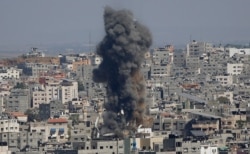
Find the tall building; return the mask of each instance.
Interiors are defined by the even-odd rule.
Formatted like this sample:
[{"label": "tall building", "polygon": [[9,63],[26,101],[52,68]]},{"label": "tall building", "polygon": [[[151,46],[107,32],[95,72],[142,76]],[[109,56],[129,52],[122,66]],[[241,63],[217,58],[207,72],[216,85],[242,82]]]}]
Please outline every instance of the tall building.
[{"label": "tall building", "polygon": [[9,97],[8,98],[6,105],[6,111],[15,112],[23,112],[23,113],[28,109],[31,107],[31,101],[30,90],[28,89],[13,89],[11,92]]},{"label": "tall building", "polygon": [[41,120],[46,120],[52,117],[56,116],[60,116],[62,113],[63,111],[64,113],[64,107],[62,103],[60,101],[56,100],[54,101],[52,101],[48,104],[40,104],[39,107],[39,116]]},{"label": "tall building", "polygon": [[93,73],[92,73],[95,68],[97,68],[97,65],[80,65],[77,67],[76,74],[77,78],[84,80],[91,80],[92,78]]},{"label": "tall building", "polygon": [[68,102],[73,100],[71,99],[78,98],[78,82],[77,82],[73,80],[64,79],[60,84],[59,93],[59,100],[63,103],[61,104],[66,104],[64,103]]},{"label": "tall building", "polygon": [[192,56],[199,57],[204,53],[208,53],[213,51],[213,45],[210,43],[202,42],[198,42],[194,40],[191,43],[187,44],[187,56]]},{"label": "tall building", "polygon": [[244,64],[242,63],[227,63],[227,73],[233,75],[237,75],[241,74],[242,70],[243,72]]}]

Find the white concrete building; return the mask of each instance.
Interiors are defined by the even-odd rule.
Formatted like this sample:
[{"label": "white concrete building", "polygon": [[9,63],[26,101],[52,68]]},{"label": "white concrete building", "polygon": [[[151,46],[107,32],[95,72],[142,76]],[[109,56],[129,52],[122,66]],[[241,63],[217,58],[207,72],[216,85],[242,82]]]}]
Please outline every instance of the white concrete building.
[{"label": "white concrete building", "polygon": [[16,119],[13,119],[4,118],[0,119],[0,133],[13,132],[19,132],[19,124]]},{"label": "white concrete building", "polygon": [[236,48],[226,48],[226,50],[229,54],[230,58],[231,57],[235,54],[239,54],[250,55],[250,48],[238,48],[240,49]]},{"label": "white concrete building", "polygon": [[224,86],[232,85],[233,83],[233,76],[231,75],[227,75],[229,76],[218,76],[214,77],[216,78],[216,81],[220,82],[221,85]]},{"label": "white concrete building", "polygon": [[230,64],[232,63],[227,63],[227,73],[233,75],[237,75],[241,74],[242,70],[243,72],[244,64],[242,63],[236,63]]},{"label": "white concrete building", "polygon": [[219,152],[218,151],[218,147],[215,145],[207,144],[203,144],[202,146],[201,144],[200,150],[200,154],[218,154]]},{"label": "white concrete building", "polygon": [[20,75],[20,70],[12,67],[10,68],[6,68],[0,69],[0,79],[19,79]]},{"label": "white concrete building", "polygon": [[53,80],[49,81],[45,87],[46,99],[45,99],[47,103],[51,101],[52,100],[57,100],[59,99],[58,92],[59,94],[60,81],[56,80]]},{"label": "white concrete building", "polygon": [[59,89],[59,100],[63,101],[62,102],[62,104],[63,104],[69,101],[72,101],[72,99],[77,98],[78,98],[78,83],[76,81],[70,80],[66,80],[66,79],[62,81]]},{"label": "white concrete building", "polygon": [[7,142],[3,142],[5,143],[1,143],[0,148],[0,154],[11,154],[12,153],[9,149]]}]

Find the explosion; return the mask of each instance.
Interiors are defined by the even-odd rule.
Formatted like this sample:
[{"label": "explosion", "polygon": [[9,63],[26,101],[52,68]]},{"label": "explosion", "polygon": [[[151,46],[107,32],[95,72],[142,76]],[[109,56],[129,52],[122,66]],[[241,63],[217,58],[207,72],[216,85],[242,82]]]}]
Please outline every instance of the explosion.
[{"label": "explosion", "polygon": [[134,20],[133,15],[129,10],[115,10],[106,6],[104,14],[104,22],[106,35],[97,47],[97,54],[101,56],[103,60],[99,67],[93,71],[93,80],[96,82],[106,83],[107,87],[107,96],[108,101],[104,103],[105,112],[103,114],[104,123],[101,129],[102,132],[113,132],[120,137],[123,137],[125,132],[144,124],[146,119],[145,110],[146,106],[145,93],[145,82],[140,70],[142,61],[143,61],[145,52],[147,52],[152,42],[151,34],[147,28]]}]

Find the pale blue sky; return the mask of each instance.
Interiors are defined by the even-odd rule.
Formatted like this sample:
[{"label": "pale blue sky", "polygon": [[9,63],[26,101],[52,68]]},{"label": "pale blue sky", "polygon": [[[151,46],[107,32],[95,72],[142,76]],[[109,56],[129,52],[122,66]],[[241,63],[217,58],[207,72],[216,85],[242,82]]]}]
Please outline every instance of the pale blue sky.
[{"label": "pale blue sky", "polygon": [[69,43],[73,42],[84,43],[89,43],[89,35],[91,32],[91,41],[96,44],[104,37],[103,18],[103,11],[104,6],[108,5],[116,9],[126,8],[132,11],[136,19],[147,26],[151,31],[155,45],[161,45],[166,43],[179,44],[187,44],[190,38],[203,41],[222,43],[237,41],[250,41],[250,0],[0,0],[0,46],[22,45],[33,44],[40,44]]}]

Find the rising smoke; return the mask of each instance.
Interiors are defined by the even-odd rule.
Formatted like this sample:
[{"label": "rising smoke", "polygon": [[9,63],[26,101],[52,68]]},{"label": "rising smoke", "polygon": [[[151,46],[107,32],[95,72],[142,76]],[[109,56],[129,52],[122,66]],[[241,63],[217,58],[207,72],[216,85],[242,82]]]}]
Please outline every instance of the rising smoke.
[{"label": "rising smoke", "polygon": [[99,67],[93,71],[93,81],[98,82],[107,83],[107,91],[108,101],[104,104],[105,112],[103,115],[104,124],[101,129],[105,132],[114,132],[119,136],[123,136],[122,132],[132,127],[136,127],[144,123],[145,115],[145,82],[143,76],[140,71],[141,63],[143,61],[145,52],[147,52],[152,42],[151,34],[147,28],[136,21],[130,11],[126,10],[115,10],[106,6],[104,14],[104,22],[106,35],[97,47],[97,54],[101,56],[103,60]]}]

